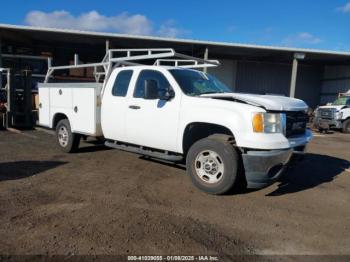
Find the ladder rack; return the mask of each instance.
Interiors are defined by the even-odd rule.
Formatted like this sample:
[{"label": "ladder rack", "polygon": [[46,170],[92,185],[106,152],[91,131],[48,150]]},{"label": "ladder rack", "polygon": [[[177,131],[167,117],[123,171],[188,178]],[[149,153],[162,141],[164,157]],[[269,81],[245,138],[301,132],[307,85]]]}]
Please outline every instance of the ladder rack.
[{"label": "ladder rack", "polygon": [[172,66],[184,68],[201,68],[216,67],[219,62],[218,60],[207,60],[209,61],[213,63],[214,64],[204,63],[200,63],[196,60],[176,59],[157,59],[155,63],[153,64],[156,66]]},{"label": "ladder rack", "polygon": [[[105,85],[106,81],[114,68],[122,66],[139,66],[144,64],[138,62],[154,59],[156,60],[154,64],[156,66],[164,66],[164,63],[170,63],[176,67],[189,68],[198,68],[215,67],[220,65],[219,61],[215,60],[207,60],[186,55],[174,52],[176,51],[171,48],[154,48],[150,49],[109,49],[100,63],[92,63],[80,64],[78,55],[74,55],[74,65],[56,66],[51,66],[51,59],[48,60],[48,70],[45,79],[46,84],[55,70],[62,70],[82,68],[94,68],[94,73],[95,81],[98,82],[104,77],[104,81],[103,88]],[[170,58],[181,58],[179,59],[168,59]]]}]

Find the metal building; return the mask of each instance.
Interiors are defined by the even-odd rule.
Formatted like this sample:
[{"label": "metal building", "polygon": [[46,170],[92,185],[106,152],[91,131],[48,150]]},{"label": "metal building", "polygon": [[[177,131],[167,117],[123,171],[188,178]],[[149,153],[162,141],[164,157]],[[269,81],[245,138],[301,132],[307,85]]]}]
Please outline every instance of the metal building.
[{"label": "metal building", "polygon": [[[42,81],[47,68],[47,58],[52,56],[52,63],[56,65],[74,63],[74,54],[78,53],[81,61],[86,62],[100,62],[107,48],[173,48],[179,52],[194,56],[220,60],[222,67],[209,69],[209,72],[215,75],[236,92],[267,94],[277,94],[295,97],[305,100],[313,109],[318,105],[333,101],[338,93],[350,90],[350,52],[342,52],[252,45],[167,38],[144,36],[136,36],[110,33],[90,32],[74,30],[52,29],[0,24],[0,67],[9,67],[17,70],[30,69],[33,75],[33,83]],[[92,78],[92,72],[88,70],[71,70],[62,75],[56,76],[57,80],[83,81]]]}]

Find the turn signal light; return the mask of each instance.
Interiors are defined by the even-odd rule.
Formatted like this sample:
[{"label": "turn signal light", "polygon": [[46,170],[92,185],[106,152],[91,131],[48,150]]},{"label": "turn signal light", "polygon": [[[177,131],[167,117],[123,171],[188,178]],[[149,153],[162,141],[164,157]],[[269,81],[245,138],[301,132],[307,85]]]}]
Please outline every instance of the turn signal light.
[{"label": "turn signal light", "polygon": [[259,113],[257,113],[253,115],[253,119],[252,121],[254,133],[255,132],[261,133],[264,132],[264,121],[263,114]]}]

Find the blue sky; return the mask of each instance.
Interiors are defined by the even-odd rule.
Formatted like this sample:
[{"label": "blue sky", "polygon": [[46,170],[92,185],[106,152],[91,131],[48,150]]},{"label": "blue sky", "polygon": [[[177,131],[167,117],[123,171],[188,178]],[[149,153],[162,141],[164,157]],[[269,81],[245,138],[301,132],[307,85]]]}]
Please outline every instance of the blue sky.
[{"label": "blue sky", "polygon": [[254,44],[296,47],[350,51],[350,0],[292,0],[288,1],[274,0],[257,1],[249,0],[242,1],[226,0],[210,1],[206,0],[168,1],[152,0],[136,1],[107,0],[103,1],[81,0],[72,0],[50,1],[33,0],[20,3],[16,1],[9,1],[1,7],[0,23],[67,28],[98,31],[162,36],[171,37]]}]

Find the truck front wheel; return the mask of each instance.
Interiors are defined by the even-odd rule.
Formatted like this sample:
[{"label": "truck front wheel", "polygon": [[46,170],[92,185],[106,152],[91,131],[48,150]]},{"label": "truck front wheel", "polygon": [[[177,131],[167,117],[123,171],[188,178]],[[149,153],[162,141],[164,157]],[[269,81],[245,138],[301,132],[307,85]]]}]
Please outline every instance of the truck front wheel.
[{"label": "truck front wheel", "polygon": [[72,133],[71,130],[70,124],[67,118],[59,121],[56,127],[56,140],[58,145],[61,149],[63,152],[70,153],[74,152],[78,149],[81,137],[79,134]]},{"label": "truck front wheel", "polygon": [[344,133],[350,134],[350,119],[348,119],[344,121],[342,127],[343,134]]},{"label": "truck front wheel", "polygon": [[201,190],[208,193],[217,195],[226,193],[233,187],[238,176],[239,157],[234,147],[229,142],[222,140],[208,137],[200,140],[193,144],[187,155],[186,161],[187,171],[194,185]]}]

